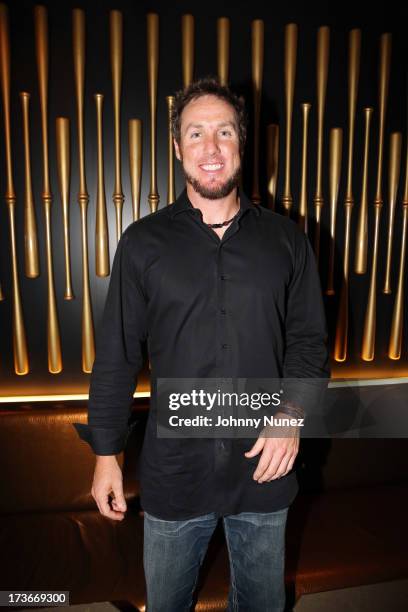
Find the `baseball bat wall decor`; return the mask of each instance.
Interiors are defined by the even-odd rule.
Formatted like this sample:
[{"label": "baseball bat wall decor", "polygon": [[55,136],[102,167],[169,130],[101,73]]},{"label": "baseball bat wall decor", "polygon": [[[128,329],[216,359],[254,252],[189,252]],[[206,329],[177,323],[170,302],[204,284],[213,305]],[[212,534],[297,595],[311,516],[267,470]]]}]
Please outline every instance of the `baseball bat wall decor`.
[{"label": "baseball bat wall decor", "polygon": [[85,15],[82,9],[73,9],[73,37],[74,71],[77,109],[78,145],[79,171],[79,181],[78,202],[80,210],[81,226],[82,258],[82,370],[86,373],[91,373],[95,355],[94,331],[89,280],[88,249],[87,236],[87,211],[89,199],[86,183],[84,143],[84,132],[83,109],[85,74]]},{"label": "baseball bat wall decor", "polygon": [[370,129],[373,110],[371,106],[364,108],[364,121],[365,125],[364,132],[364,142],[363,171],[361,197],[356,235],[356,242],[354,270],[356,274],[365,274],[367,269],[367,261],[368,225],[367,213],[368,203],[368,165],[369,155]]},{"label": "baseball bat wall decor", "polygon": [[373,205],[374,211],[374,230],[372,256],[371,270],[369,290],[364,323],[361,357],[364,361],[370,361],[374,360],[375,348],[376,310],[377,269],[380,220],[380,215],[382,204],[378,202]]},{"label": "baseball bat wall decor", "polygon": [[130,175],[133,209],[133,220],[135,221],[140,218],[140,203],[141,187],[142,165],[142,120],[134,118],[129,120],[128,124],[129,142],[129,153]]},{"label": "baseball bat wall decor", "polygon": [[[330,233],[329,256],[328,279],[326,294],[331,295],[335,294],[334,287],[334,265],[335,249],[336,227],[337,211],[338,195],[340,183],[343,137],[343,132],[341,128],[333,128],[330,130],[329,153],[329,175],[330,197]],[[349,224],[346,223],[346,235],[349,236]],[[349,252],[345,245],[344,253]],[[346,266],[344,268],[346,272]]]},{"label": "baseball bat wall decor", "polygon": [[393,132],[390,136],[389,172],[389,178],[388,183],[389,189],[388,226],[387,243],[386,266],[383,293],[387,294],[391,294],[391,267],[393,242],[394,220],[397,194],[398,190],[400,171],[401,156],[402,136],[401,132]]},{"label": "baseball bat wall decor", "polygon": [[56,374],[62,371],[62,360],[60,336],[53,277],[52,238],[51,231],[51,217],[52,195],[50,186],[49,171],[48,126],[48,20],[46,7],[37,4],[34,8],[35,37],[36,57],[37,61],[41,116],[43,175],[43,190],[42,195],[45,219],[47,274],[47,296],[48,300],[47,323],[48,367],[50,373]]},{"label": "baseball bat wall decor", "polygon": [[268,202],[268,206],[271,210],[275,210],[278,171],[279,157],[279,124],[271,124],[267,126],[267,148],[266,152],[267,168],[267,173],[268,187],[267,192]]},{"label": "baseball bat wall decor", "polygon": [[22,108],[23,123],[24,145],[25,186],[24,226],[25,264],[25,273],[28,278],[35,278],[39,276],[39,266],[38,243],[36,218],[32,184],[30,144],[29,111],[30,94],[27,92],[20,92],[20,97]]},{"label": "baseball bat wall decor", "polygon": [[174,162],[174,148],[172,132],[171,125],[171,121],[172,111],[174,104],[174,96],[167,96],[166,98],[168,113],[168,175],[167,198],[167,203],[170,204],[175,201],[175,185]]},{"label": "baseball bat wall decor", "polygon": [[285,85],[285,132],[286,136],[285,153],[285,175],[284,192],[282,198],[282,203],[286,215],[290,216],[293,200],[291,189],[291,149],[292,133],[293,111],[293,103],[296,73],[298,28],[296,24],[291,23],[285,26],[285,56],[284,63]]},{"label": "baseball bat wall decor", "polygon": [[156,212],[160,200],[157,188],[157,168],[156,145],[156,126],[158,70],[159,58],[159,18],[157,14],[150,12],[147,16],[147,61],[148,83],[148,90],[150,114],[150,190],[148,196],[148,200],[151,212]]},{"label": "baseball bat wall decor", "polygon": [[114,121],[115,163],[115,180],[114,191],[112,197],[114,203],[116,216],[116,238],[118,243],[122,232],[122,212],[125,199],[122,191],[121,174],[121,146],[120,113],[122,77],[123,51],[123,33],[122,12],[113,9],[110,13],[110,44],[111,64],[112,82]]},{"label": "baseball bat wall decor", "polygon": [[[24,318],[19,283],[15,218],[16,198],[14,187],[11,142],[10,97],[10,50],[8,16],[8,10],[6,4],[0,3],[0,57],[1,69],[0,73],[3,104],[4,130],[4,135],[6,166],[6,180],[5,199],[8,212],[10,236],[12,279],[12,330],[14,367],[15,373],[19,375],[26,375],[29,371],[29,363]],[[0,289],[1,298],[4,299],[4,295]]]},{"label": "baseball bat wall decor", "polygon": [[96,93],[94,97],[96,109],[97,141],[97,183],[96,206],[95,233],[95,269],[97,277],[107,277],[110,273],[109,240],[109,231],[107,215],[104,170],[103,139],[103,107],[104,95],[101,93]]},{"label": "baseball bat wall decor", "polygon": [[182,15],[181,23],[182,37],[182,62],[183,86],[186,87],[192,83],[194,71],[194,17],[190,14]]},{"label": "baseball bat wall decor", "polygon": [[301,174],[301,182],[299,206],[298,224],[303,231],[307,234],[308,230],[308,219],[307,186],[308,147],[308,129],[311,104],[309,103],[304,103],[301,105],[302,113],[303,128],[302,133],[302,151]]},{"label": "baseball bat wall decor", "polygon": [[222,17],[217,19],[217,59],[218,75],[221,85],[227,85],[229,78],[229,65],[230,43],[230,18]]},{"label": "baseball bat wall decor", "polygon": [[408,142],[407,144],[404,193],[402,203],[402,224],[399,269],[398,273],[397,288],[394,304],[388,350],[388,358],[395,360],[400,359],[401,355],[404,314],[404,280],[405,270],[406,248],[407,235],[408,215]]},{"label": "baseball bat wall decor", "polygon": [[317,61],[316,65],[317,77],[317,152],[316,175],[316,187],[314,199],[315,217],[315,230],[314,249],[317,262],[319,261],[320,243],[320,233],[321,211],[324,204],[324,200],[322,183],[323,163],[324,117],[327,86],[330,46],[330,29],[326,25],[319,28],[317,36]]},{"label": "baseball bat wall decor", "polygon": [[[347,167],[347,181],[345,198],[344,202],[346,217],[350,221],[350,216],[354,205],[353,182],[353,162],[354,140],[356,109],[360,69],[361,45],[361,29],[352,29],[349,34],[348,72],[348,144]],[[347,236],[350,230],[346,230]]]},{"label": "baseball bat wall decor", "polygon": [[389,84],[391,56],[391,48],[392,38],[390,33],[381,34],[380,45],[379,72],[379,127],[376,193],[373,207],[374,209],[374,232],[370,281],[368,297],[365,315],[361,354],[361,358],[365,361],[373,361],[375,354],[376,312],[377,301],[376,299],[377,283],[377,270],[378,250],[381,210],[383,205],[382,186],[383,150],[386,109],[387,105]]},{"label": "baseball bat wall decor", "polygon": [[70,256],[70,243],[69,239],[70,231],[69,217],[70,177],[70,130],[69,119],[65,117],[56,117],[56,139],[57,167],[63,219],[64,248],[65,276],[66,281],[64,299],[69,300],[75,299],[72,288]]},{"label": "baseball bat wall decor", "polygon": [[252,22],[251,30],[252,32],[252,81],[254,112],[254,138],[253,161],[253,177],[252,200],[255,204],[260,204],[261,200],[259,184],[259,142],[260,120],[260,115],[262,91],[264,51],[264,24],[263,20],[257,19]]}]

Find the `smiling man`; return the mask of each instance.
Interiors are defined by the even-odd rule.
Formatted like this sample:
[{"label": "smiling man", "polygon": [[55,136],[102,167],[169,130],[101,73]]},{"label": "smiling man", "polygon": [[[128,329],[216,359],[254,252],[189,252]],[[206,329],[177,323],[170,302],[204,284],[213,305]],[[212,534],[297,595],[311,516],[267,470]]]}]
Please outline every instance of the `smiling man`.
[{"label": "smiling man", "polygon": [[239,147],[239,132],[234,110],[227,102],[212,95],[204,95],[191,101],[184,111],[182,133],[175,142],[175,146],[177,158],[181,161],[184,175],[188,184],[188,191],[192,190],[203,204],[206,200],[210,200],[209,209],[216,215],[221,209],[224,213],[227,197],[236,205],[236,189],[238,185],[241,171],[241,159]]},{"label": "smiling man", "polygon": [[[123,450],[129,430],[128,419],[137,375],[143,364],[142,345],[147,339],[153,391],[159,378],[232,379],[328,378],[329,374],[326,325],[317,269],[308,239],[290,219],[251,203],[238,186],[246,135],[244,102],[214,79],[201,79],[176,95],[172,123],[175,150],[186,178],[186,188],[175,203],[128,226],[117,247],[90,383],[88,425],[74,424],[82,438],[89,442],[97,456],[92,493],[103,516],[122,521],[126,511],[121,472],[115,455]],[[299,448],[299,430],[292,426],[285,437],[263,430],[255,442],[235,438],[165,439],[157,436],[157,405],[153,392],[141,459],[141,504],[144,511],[144,566],[146,578],[148,612],[181,612],[190,608],[199,570],[217,521],[222,518],[232,571],[228,609],[258,612],[282,612],[285,605],[284,573],[285,531],[288,508],[299,490],[293,465]],[[285,400],[275,416],[303,416],[301,405]]]}]

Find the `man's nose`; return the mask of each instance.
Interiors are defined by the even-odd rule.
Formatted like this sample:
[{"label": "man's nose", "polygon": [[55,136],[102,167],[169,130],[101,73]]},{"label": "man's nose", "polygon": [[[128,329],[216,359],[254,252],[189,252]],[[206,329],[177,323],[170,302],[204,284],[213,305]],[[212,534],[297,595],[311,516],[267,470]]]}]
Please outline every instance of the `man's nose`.
[{"label": "man's nose", "polygon": [[207,153],[210,154],[215,154],[219,152],[220,151],[218,139],[216,132],[215,134],[208,135],[205,140],[205,148]]}]

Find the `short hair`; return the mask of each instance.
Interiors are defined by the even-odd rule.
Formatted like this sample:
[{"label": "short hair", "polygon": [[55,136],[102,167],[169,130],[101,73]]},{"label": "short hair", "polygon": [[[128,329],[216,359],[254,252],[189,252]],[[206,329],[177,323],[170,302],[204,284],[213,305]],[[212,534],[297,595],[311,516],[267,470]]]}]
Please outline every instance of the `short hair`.
[{"label": "short hair", "polygon": [[240,155],[243,155],[246,140],[247,130],[247,115],[246,115],[244,98],[235,94],[228,86],[220,84],[218,78],[212,76],[208,76],[194,81],[189,85],[183,89],[176,92],[171,117],[171,127],[173,136],[177,143],[180,144],[181,130],[181,116],[184,109],[190,102],[206,95],[212,95],[227,102],[234,109],[237,121],[238,129]]}]

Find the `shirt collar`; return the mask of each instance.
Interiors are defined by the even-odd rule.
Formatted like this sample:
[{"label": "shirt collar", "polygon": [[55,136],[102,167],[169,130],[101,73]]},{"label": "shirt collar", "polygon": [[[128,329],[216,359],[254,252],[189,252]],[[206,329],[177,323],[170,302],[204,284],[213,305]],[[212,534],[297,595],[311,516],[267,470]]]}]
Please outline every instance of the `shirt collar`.
[{"label": "shirt collar", "polygon": [[[187,195],[187,189],[185,188],[170,208],[169,212],[172,219],[178,214],[182,212],[196,210],[192,205]],[[240,216],[246,212],[246,210],[253,210],[258,216],[261,213],[259,205],[254,205],[251,201],[239,187],[238,189],[240,200]]]}]

